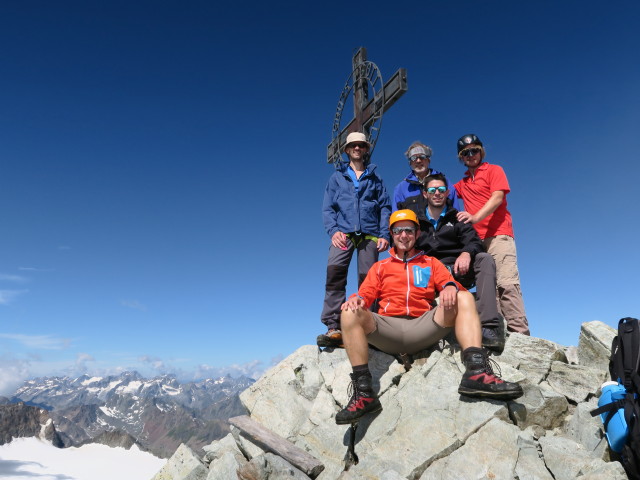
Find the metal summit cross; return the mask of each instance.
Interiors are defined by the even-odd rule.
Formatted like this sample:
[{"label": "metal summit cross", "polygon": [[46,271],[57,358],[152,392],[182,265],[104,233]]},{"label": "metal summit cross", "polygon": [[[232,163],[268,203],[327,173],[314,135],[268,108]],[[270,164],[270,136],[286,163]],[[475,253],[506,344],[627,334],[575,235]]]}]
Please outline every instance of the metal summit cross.
[{"label": "metal summit cross", "polygon": [[[343,150],[347,135],[352,132],[364,132],[371,146],[369,154],[373,151],[380,132],[382,116],[408,89],[406,69],[401,68],[384,84],[378,67],[372,62],[366,60],[366,49],[362,46],[355,54],[352,61],[353,70],[346,82],[339,99],[333,124],[332,133],[332,140],[327,149],[327,163],[337,163],[340,159],[340,155]],[[345,127],[341,129],[341,120],[344,107],[350,94],[353,94],[354,116]]]}]

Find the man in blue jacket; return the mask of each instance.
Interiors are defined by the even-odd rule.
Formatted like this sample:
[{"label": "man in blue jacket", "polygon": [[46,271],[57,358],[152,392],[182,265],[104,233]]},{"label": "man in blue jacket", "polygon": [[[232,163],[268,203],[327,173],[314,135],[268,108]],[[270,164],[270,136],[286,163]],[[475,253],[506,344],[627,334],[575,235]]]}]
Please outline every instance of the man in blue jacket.
[{"label": "man in blue jacket", "polygon": [[331,239],[327,268],[324,304],[321,315],[321,321],[327,326],[327,333],[318,336],[317,345],[323,347],[342,347],[342,335],[340,329],[341,306],[346,300],[346,289],[348,270],[354,251],[358,251],[358,280],[359,286],[366,276],[369,269],[378,259],[379,252],[387,250],[389,246],[389,235],[388,224],[391,208],[389,197],[381,179],[375,172],[377,166],[369,163],[369,154],[370,146],[364,133],[354,132],[348,135],[344,149],[349,161],[338,162],[325,190],[322,210],[324,226]]},{"label": "man in blue jacket", "polygon": [[[405,154],[412,172],[395,187],[392,204],[393,211],[410,208],[412,204],[418,202],[422,196],[422,181],[429,175],[442,173],[430,168],[430,162],[432,154],[432,150],[429,146],[418,141],[414,141],[409,147]],[[449,194],[453,207],[458,210],[462,210],[462,205],[457,194],[455,189],[451,189]]]}]

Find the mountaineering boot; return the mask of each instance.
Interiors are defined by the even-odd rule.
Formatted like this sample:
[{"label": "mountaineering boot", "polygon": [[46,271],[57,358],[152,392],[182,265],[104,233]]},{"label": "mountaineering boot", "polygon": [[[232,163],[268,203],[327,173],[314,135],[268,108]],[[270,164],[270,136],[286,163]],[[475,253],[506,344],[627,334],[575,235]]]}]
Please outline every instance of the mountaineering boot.
[{"label": "mountaineering boot", "polygon": [[504,334],[502,333],[502,329],[499,327],[482,327],[482,346],[490,350],[500,353],[504,350],[505,342]]},{"label": "mountaineering boot", "polygon": [[334,347],[343,348],[343,345],[341,331],[337,329],[329,329],[326,334],[322,334],[317,337],[317,347]]},{"label": "mountaineering boot", "polygon": [[512,400],[523,395],[523,390],[517,383],[507,382],[503,380],[493,372],[492,364],[498,367],[496,363],[489,359],[486,351],[478,347],[469,347],[462,352],[462,359],[466,369],[461,381],[458,391],[459,394],[475,397],[486,397],[501,400]]},{"label": "mountaineering boot", "polygon": [[357,422],[359,418],[368,413],[379,411],[382,407],[376,395],[373,391],[372,384],[372,377],[369,373],[356,377],[354,373],[350,374],[352,380],[350,388],[351,397],[346,407],[336,414],[336,424],[349,424]]}]

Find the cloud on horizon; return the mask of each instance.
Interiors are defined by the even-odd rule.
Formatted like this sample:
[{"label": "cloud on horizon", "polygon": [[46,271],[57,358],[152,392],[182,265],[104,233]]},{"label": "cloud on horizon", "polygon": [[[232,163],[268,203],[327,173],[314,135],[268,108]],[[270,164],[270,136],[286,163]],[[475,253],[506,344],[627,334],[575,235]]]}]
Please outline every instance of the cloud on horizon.
[{"label": "cloud on horizon", "polygon": [[[24,358],[6,354],[0,356],[0,395],[10,396],[27,381],[37,378],[59,376],[66,376],[74,378],[84,375],[103,377],[120,374],[126,371],[136,371],[146,378],[151,378],[163,375],[173,375],[181,382],[198,381],[207,378],[215,379],[229,375],[235,378],[243,375],[257,380],[267,369],[281,361],[283,356],[274,357],[266,367],[262,360],[253,360],[242,364],[236,363],[225,366],[216,366],[201,364],[191,368],[179,368],[174,365],[187,359],[165,359],[148,355],[129,357],[129,360],[116,364],[109,364],[104,360],[85,352],[77,353],[74,358],[63,360],[52,360],[37,354],[27,352]],[[59,345],[66,340],[47,336],[42,337],[21,335],[0,334],[0,338],[5,338],[27,340],[32,343]]]},{"label": "cloud on horizon", "polygon": [[246,376],[256,379],[263,374],[266,369],[278,363],[282,359],[277,357],[272,360],[271,365],[265,367],[263,362],[259,360],[255,360],[241,364],[233,364],[225,366],[212,366],[205,364],[198,365],[193,369],[186,369],[174,366],[170,362],[157,357],[149,356],[141,356],[137,360],[143,364],[136,368],[130,368],[133,369],[143,370],[139,373],[148,372],[152,375],[164,375],[168,374],[175,375],[180,381],[195,381],[207,378],[219,378],[229,375],[233,377]]},{"label": "cloud on horizon", "polygon": [[0,273],[0,281],[6,282],[17,283],[24,283],[28,282],[28,278],[18,275]]},{"label": "cloud on horizon", "polygon": [[229,375],[233,377],[246,376],[255,379],[259,378],[271,365],[266,368],[262,361],[254,360],[243,364],[232,364],[228,366],[220,367],[205,365],[207,364],[198,365],[193,376],[193,380],[196,380],[204,378],[217,378]]},{"label": "cloud on horizon", "polygon": [[4,338],[15,341],[28,348],[51,350],[62,350],[68,348],[71,343],[71,339],[65,338],[61,338],[50,335],[35,335],[13,334],[0,333],[0,338]]},{"label": "cloud on horizon", "polygon": [[10,395],[28,379],[30,375],[30,366],[29,362],[24,360],[2,356],[0,359],[0,395]]},{"label": "cloud on horizon", "polygon": [[0,290],[0,305],[8,305],[12,302],[19,296],[23,294],[28,293],[28,290]]},{"label": "cloud on horizon", "polygon": [[121,299],[120,304],[125,307],[142,311],[147,311],[147,307],[143,304],[136,300],[122,300]]},{"label": "cloud on horizon", "polygon": [[40,272],[50,272],[55,270],[53,269],[48,269],[33,267],[18,267],[18,270],[21,271]]}]

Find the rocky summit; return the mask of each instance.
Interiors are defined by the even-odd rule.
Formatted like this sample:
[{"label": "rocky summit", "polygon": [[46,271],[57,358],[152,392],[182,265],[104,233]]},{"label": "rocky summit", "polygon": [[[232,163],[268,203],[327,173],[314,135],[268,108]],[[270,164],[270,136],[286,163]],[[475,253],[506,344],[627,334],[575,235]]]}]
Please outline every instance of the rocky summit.
[{"label": "rocky summit", "polygon": [[304,479],[477,479],[562,480],[567,479],[614,480],[627,478],[621,465],[609,459],[609,451],[600,420],[590,416],[589,411],[596,407],[600,386],[607,378],[611,342],[616,333],[613,328],[597,321],[582,324],[577,347],[565,347],[547,340],[515,334],[510,335],[503,353],[494,357],[505,380],[519,382],[526,393],[520,398],[509,402],[465,398],[456,392],[464,369],[454,345],[416,355],[411,369],[407,371],[394,357],[371,350],[370,366],[383,408],[380,413],[363,417],[355,431],[355,451],[358,461],[348,454],[351,427],[335,425],[335,414],[347,403],[350,366],[344,350],[320,351],[314,346],[303,346],[264,375],[239,396],[249,415],[248,420],[281,437],[291,448],[316,459],[321,466],[312,470],[296,462],[294,457],[252,437],[234,427],[229,435],[206,446],[202,457],[185,445],[181,446],[152,480],[207,480],[236,478],[245,480]]}]

